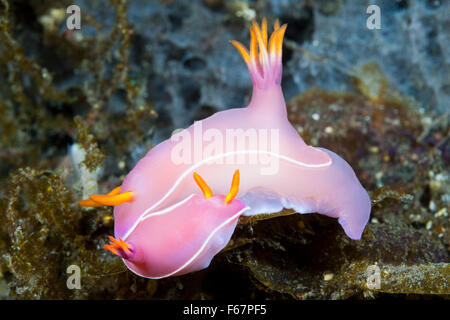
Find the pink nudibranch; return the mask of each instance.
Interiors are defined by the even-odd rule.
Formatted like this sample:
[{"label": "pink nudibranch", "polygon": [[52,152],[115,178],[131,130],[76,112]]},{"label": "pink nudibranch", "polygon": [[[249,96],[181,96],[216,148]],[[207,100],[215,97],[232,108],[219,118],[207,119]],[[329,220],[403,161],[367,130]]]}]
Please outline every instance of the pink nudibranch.
[{"label": "pink nudibranch", "polygon": [[[92,206],[106,204],[114,204],[115,234],[124,244],[131,243],[131,249],[110,247],[124,257],[125,264],[135,273],[151,278],[183,274],[205,268],[231,237],[239,215],[268,214],[278,212],[285,208],[291,208],[300,213],[318,213],[337,218],[347,235],[352,239],[359,240],[370,216],[371,204],[368,194],[362,186],[348,163],[336,154],[326,149],[308,146],[288,120],[285,102],[281,87],[282,63],[282,45],[286,24],[280,27],[277,20],[271,38],[267,40],[267,26],[265,18],[260,28],[254,21],[250,28],[251,40],[249,52],[241,43],[231,41],[241,54],[248,67],[253,84],[253,91],[250,103],[246,108],[237,108],[219,112],[194,124],[151,149],[125,178],[119,192],[113,190],[110,194],[81,201],[81,205]],[[198,187],[192,179],[194,171],[207,178],[209,186],[218,194],[227,194],[227,181],[238,167],[240,172],[240,184],[235,199],[227,206],[223,204],[223,195],[204,199],[196,195]],[[152,243],[152,234],[176,233],[179,241]],[[132,249],[135,259],[146,262],[137,267],[125,252]],[[183,238],[196,245],[183,245]],[[163,211],[171,214],[160,215]]]}]

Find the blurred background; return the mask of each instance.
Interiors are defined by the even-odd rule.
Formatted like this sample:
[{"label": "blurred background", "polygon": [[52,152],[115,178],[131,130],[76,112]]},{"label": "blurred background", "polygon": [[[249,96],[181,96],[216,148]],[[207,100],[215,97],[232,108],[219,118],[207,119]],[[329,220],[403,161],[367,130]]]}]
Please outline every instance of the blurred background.
[{"label": "blurred background", "polygon": [[[448,118],[450,99],[450,1],[438,0],[362,1],[328,0],[306,0],[226,1],[222,0],[88,1],[0,0],[0,299],[205,299],[232,298],[307,299],[447,298],[450,293],[448,204],[450,200],[448,174],[450,160]],[[81,209],[75,202],[94,192],[107,192],[118,184],[151,147],[170,137],[173,131],[223,110],[248,104],[252,87],[247,67],[228,40],[237,40],[248,46],[250,20],[260,21],[265,16],[271,29],[276,18],[288,25],[283,48],[283,87],[290,121],[308,144],[332,149],[350,163],[373,200],[372,216],[360,242],[348,239],[335,219],[315,214],[301,216],[288,210],[267,218],[241,219],[229,245],[215,257],[209,268],[186,276],[157,280],[142,279],[126,269],[121,260],[101,248],[113,230],[112,208]],[[66,8],[74,3],[80,7],[80,30],[68,30]],[[81,289],[69,289],[66,284],[70,264],[81,269]],[[367,287],[368,267],[376,265],[381,272],[381,285],[376,289]],[[370,29],[368,6],[376,4],[380,9],[380,29]]]}]

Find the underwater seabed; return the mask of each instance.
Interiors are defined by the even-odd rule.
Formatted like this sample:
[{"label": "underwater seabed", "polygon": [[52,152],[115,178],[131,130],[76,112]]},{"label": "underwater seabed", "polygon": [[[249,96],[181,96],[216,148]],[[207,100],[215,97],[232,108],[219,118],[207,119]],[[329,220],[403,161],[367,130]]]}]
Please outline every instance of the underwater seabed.
[{"label": "underwater seabed", "polygon": [[[448,66],[449,44],[444,35],[449,33],[448,3],[437,4],[408,2],[404,5],[383,5],[380,10],[390,22],[376,35],[351,23],[365,24],[366,8],[355,2],[330,1],[296,2],[295,8],[275,0],[270,7],[261,2],[231,1],[188,1],[158,2],[149,7],[140,1],[76,2],[90,14],[83,19],[81,32],[65,32],[65,1],[42,3],[0,0],[0,8],[0,223],[0,299],[211,299],[230,298],[246,299],[447,298],[450,292],[449,250],[450,246],[448,209],[449,189],[448,111],[441,107],[449,104],[445,90],[448,79],[441,74]],[[213,260],[207,269],[187,275],[157,280],[144,279],[130,272],[119,258],[102,249],[113,229],[112,208],[99,207],[88,210],[79,207],[76,202],[95,192],[104,193],[121,184],[124,177],[151,147],[170,136],[171,132],[226,108],[246,105],[252,89],[245,66],[227,40],[248,38],[248,20],[252,14],[289,24],[284,49],[283,80],[289,120],[308,144],[327,148],[342,156],[353,168],[372,199],[371,218],[360,241],[349,240],[336,219],[316,214],[300,215],[289,209],[274,215],[242,216],[229,243]],[[79,267],[81,289],[70,289],[67,284],[72,264]],[[379,268],[381,277],[380,286],[367,286],[368,274]]]}]

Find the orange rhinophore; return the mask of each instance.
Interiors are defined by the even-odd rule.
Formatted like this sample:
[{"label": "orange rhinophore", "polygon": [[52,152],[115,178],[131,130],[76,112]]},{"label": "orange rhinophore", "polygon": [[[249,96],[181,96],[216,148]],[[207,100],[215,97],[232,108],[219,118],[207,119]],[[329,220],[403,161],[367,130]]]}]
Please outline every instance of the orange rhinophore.
[{"label": "orange rhinophore", "polygon": [[202,191],[206,199],[212,197],[212,192],[210,188],[206,183],[201,177],[201,176],[194,172],[193,175],[195,181]]},{"label": "orange rhinophore", "polygon": [[106,205],[111,206],[119,205],[131,201],[133,198],[133,191],[128,191],[120,194],[121,188],[120,186],[113,189],[112,191],[105,195],[90,195],[90,199],[78,201],[78,205],[86,207],[95,207],[102,206]]},{"label": "orange rhinophore", "polygon": [[232,201],[235,197],[237,194],[239,190],[240,177],[239,170],[236,170],[233,176],[232,184],[230,190],[230,192],[226,195],[225,200],[226,203],[228,203]]}]

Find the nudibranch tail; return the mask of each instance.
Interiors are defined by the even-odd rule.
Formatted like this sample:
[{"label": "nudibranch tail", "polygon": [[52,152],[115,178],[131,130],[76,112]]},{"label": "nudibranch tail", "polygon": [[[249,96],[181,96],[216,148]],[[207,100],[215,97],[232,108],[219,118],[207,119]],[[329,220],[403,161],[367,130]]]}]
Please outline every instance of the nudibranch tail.
[{"label": "nudibranch tail", "polygon": [[285,32],[287,26],[286,24],[280,27],[278,20],[275,23],[273,32],[268,41],[267,26],[267,21],[264,17],[261,24],[261,28],[253,19],[250,29],[250,50],[248,51],[240,42],[232,40],[231,42],[238,50],[247,65],[252,78],[253,83],[260,88],[265,88],[271,83],[281,84],[282,64],[282,45]]},{"label": "nudibranch tail", "polygon": [[109,205],[113,206],[122,204],[131,201],[133,198],[133,191],[128,191],[121,194],[121,188],[120,186],[113,189],[112,191],[105,195],[90,195],[90,199],[78,201],[78,205],[86,207],[96,207],[100,206]]},{"label": "nudibranch tail", "polygon": [[118,240],[111,236],[109,236],[110,242],[109,244],[104,244],[103,248],[124,259],[130,259],[134,254],[134,250],[131,244],[124,242],[119,236]]}]

